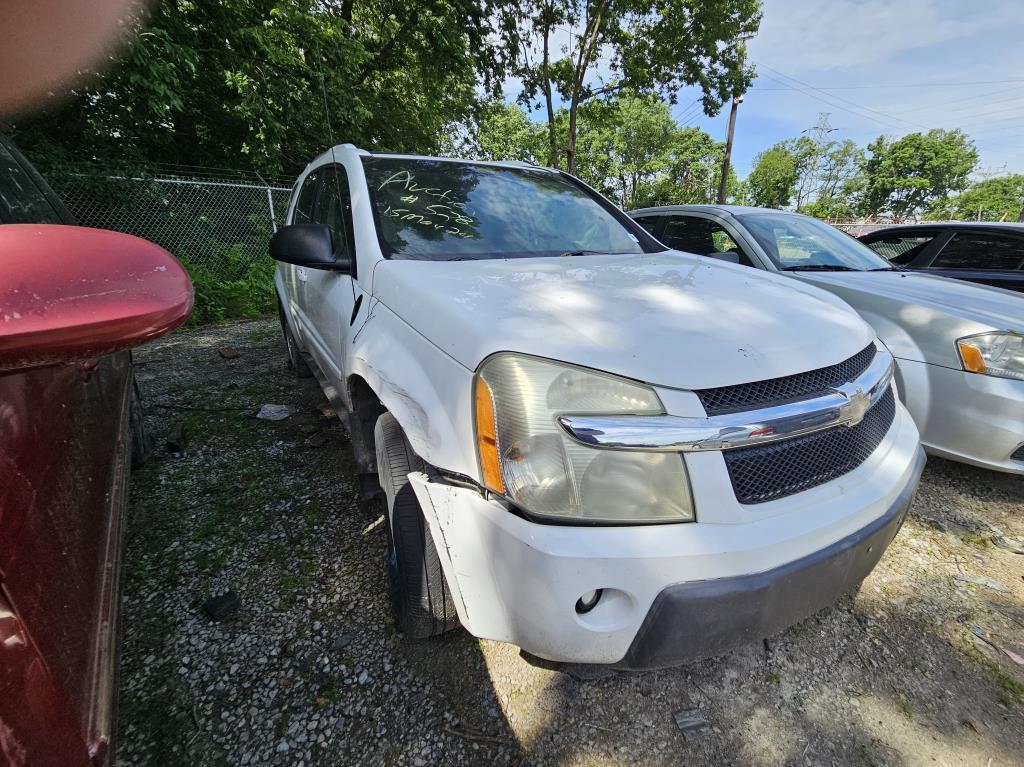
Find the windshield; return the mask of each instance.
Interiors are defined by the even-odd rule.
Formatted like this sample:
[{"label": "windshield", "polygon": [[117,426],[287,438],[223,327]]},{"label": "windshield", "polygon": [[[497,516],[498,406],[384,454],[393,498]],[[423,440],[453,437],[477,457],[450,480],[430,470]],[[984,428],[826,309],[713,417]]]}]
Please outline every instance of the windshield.
[{"label": "windshield", "polygon": [[543,170],[508,168],[452,161],[371,157],[363,160],[382,248],[388,257],[422,260],[455,260],[645,252],[638,240],[620,220],[580,186],[560,174]]},{"label": "windshield", "polygon": [[848,271],[893,270],[892,265],[858,241],[829,225],[814,219],[782,213],[751,213],[736,215],[774,262],[783,270],[825,270]]}]

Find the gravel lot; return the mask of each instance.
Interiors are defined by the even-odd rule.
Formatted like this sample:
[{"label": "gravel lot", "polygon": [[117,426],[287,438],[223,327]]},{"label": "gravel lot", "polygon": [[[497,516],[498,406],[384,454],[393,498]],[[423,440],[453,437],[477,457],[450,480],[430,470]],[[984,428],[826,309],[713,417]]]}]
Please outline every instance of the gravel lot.
[{"label": "gravel lot", "polygon": [[[138,374],[157,448],[152,461],[133,474],[127,546],[119,765],[610,765],[615,764],[1024,765],[1024,670],[1004,650],[1024,656],[1024,557],[993,544],[995,536],[1024,536],[1024,480],[931,459],[912,516],[861,591],[780,635],[715,660],[659,672],[616,673],[592,667],[560,669],[527,661],[511,646],[476,639],[461,631],[421,644],[396,634],[387,601],[381,505],[359,501],[345,434],[314,379],[293,379],[286,370],[276,319],[176,333],[137,352]],[[204,611],[205,600],[230,590],[240,598],[240,609],[216,622]],[[684,736],[673,715],[693,708],[710,727]],[[294,406],[295,414],[277,423],[253,417],[267,403]]]}]

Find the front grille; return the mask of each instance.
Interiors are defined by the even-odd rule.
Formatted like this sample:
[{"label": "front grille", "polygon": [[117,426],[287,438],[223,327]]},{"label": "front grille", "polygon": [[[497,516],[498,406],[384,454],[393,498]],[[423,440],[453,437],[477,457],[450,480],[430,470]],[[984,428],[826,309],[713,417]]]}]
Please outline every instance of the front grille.
[{"label": "front grille", "polygon": [[1024,461],[1024,443],[1011,454],[1010,459],[1018,461]]},{"label": "front grille", "polygon": [[778,499],[818,486],[849,472],[864,462],[880,443],[888,431],[895,417],[895,401],[891,385],[880,400],[868,410],[861,422],[853,427],[839,426],[823,431],[768,444],[722,451],[737,499],[743,504],[756,504]]},{"label": "front grille", "polygon": [[853,380],[867,369],[877,351],[872,343],[855,355],[835,365],[785,377],[743,384],[695,391],[709,416],[713,415],[766,406],[791,400],[804,399],[825,394],[832,388]]}]

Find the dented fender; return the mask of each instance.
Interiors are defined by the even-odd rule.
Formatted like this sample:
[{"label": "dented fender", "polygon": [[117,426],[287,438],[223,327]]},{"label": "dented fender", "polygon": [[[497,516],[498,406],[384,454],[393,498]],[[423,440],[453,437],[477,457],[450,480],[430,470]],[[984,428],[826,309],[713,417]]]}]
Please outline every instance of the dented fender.
[{"label": "dented fender", "polygon": [[400,423],[415,453],[433,466],[470,477],[478,476],[473,434],[471,397],[473,373],[424,338],[379,301],[371,299],[366,319],[353,339],[348,374],[363,378],[384,406]]}]

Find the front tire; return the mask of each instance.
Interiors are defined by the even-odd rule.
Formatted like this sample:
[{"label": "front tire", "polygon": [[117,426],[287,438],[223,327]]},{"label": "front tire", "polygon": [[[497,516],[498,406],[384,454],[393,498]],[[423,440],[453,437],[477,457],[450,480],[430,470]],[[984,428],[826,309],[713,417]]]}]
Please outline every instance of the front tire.
[{"label": "front tire", "polygon": [[459,625],[459,620],[434,543],[419,503],[408,477],[408,473],[425,471],[427,465],[412,450],[401,427],[390,413],[385,413],[377,419],[374,431],[379,480],[385,495],[389,585],[398,628],[409,637],[420,639],[439,635]]},{"label": "front tire", "polygon": [[312,371],[302,355],[297,342],[285,316],[283,308],[279,302],[279,314],[284,342],[286,348],[287,366],[297,378],[307,378],[312,376]]}]

